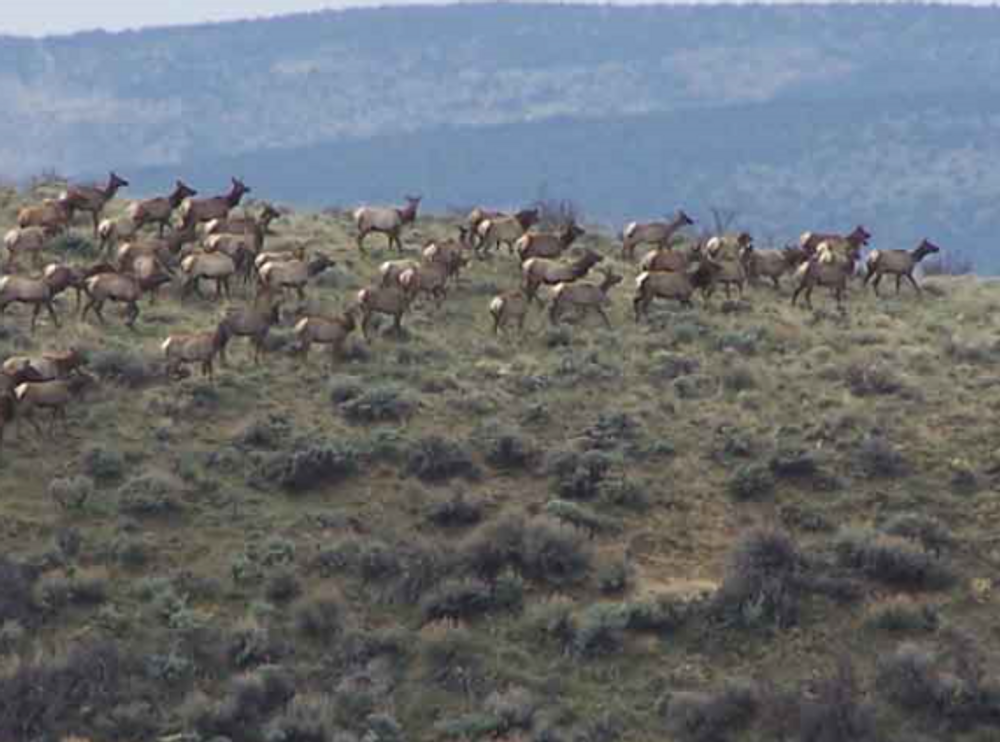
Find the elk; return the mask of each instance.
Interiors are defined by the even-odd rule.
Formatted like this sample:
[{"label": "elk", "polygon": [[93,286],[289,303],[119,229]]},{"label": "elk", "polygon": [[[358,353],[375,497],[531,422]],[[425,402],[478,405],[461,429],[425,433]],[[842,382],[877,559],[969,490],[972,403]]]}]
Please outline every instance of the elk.
[{"label": "elk", "polygon": [[129,240],[135,237],[141,226],[128,215],[116,218],[108,218],[101,220],[98,228],[99,248],[102,254],[108,254],[121,240]]},{"label": "elk", "polygon": [[2,316],[8,306],[13,303],[21,303],[34,306],[31,321],[31,332],[35,332],[36,322],[42,308],[46,308],[54,325],[58,328],[60,324],[54,306],[52,288],[45,279],[38,279],[7,275],[0,278],[0,316]]},{"label": "elk", "polygon": [[67,206],[58,200],[46,199],[40,205],[25,207],[19,210],[17,217],[17,223],[20,228],[39,227],[47,230],[53,235],[61,232],[68,228],[71,218],[71,214]]},{"label": "elk", "polygon": [[799,245],[810,259],[816,252],[820,244],[832,240],[844,240],[853,244],[860,248],[866,246],[870,240],[871,235],[862,225],[858,225],[847,235],[828,233],[804,232],[799,239]]},{"label": "elk", "polygon": [[402,317],[408,310],[413,296],[399,285],[385,286],[378,286],[361,289],[357,295],[357,304],[360,310],[362,317],[361,329],[366,342],[370,342],[369,326],[375,314],[385,314],[393,317],[393,331],[400,335],[402,331]]},{"label": "elk", "polygon": [[180,211],[182,222],[182,228],[191,228],[198,224],[216,219],[223,219],[227,217],[230,211],[238,205],[244,195],[251,192],[251,188],[247,186],[240,180],[232,177],[230,190],[225,194],[201,199],[191,198],[184,200],[180,207]]},{"label": "elk", "polygon": [[713,236],[705,243],[704,252],[709,258],[721,262],[739,260],[743,250],[753,247],[752,237],[746,231],[736,234],[728,234]]},{"label": "elk", "polygon": [[296,260],[281,262],[269,262],[260,267],[258,271],[259,286],[263,289],[279,289],[283,292],[287,289],[291,288],[295,290],[300,300],[305,301],[305,288],[309,279],[318,275],[335,264],[328,256],[321,254],[307,262]]},{"label": "elk", "polygon": [[419,268],[421,262],[415,259],[400,259],[402,260],[385,261],[379,266],[380,284],[383,286],[393,285],[397,283],[400,275],[407,270]]},{"label": "elk", "polygon": [[696,223],[681,209],[670,222],[630,223],[623,229],[623,254],[626,259],[632,260],[636,246],[649,243],[665,248],[669,246],[670,241],[674,234],[684,227]]},{"label": "elk", "polygon": [[584,250],[580,256],[568,263],[540,258],[532,258],[522,263],[522,274],[526,294],[532,302],[536,297],[538,289],[541,285],[553,285],[572,282],[583,278],[590,270],[594,266],[603,260],[602,256],[590,250]]},{"label": "elk", "polygon": [[526,234],[531,227],[538,223],[540,216],[540,210],[536,208],[522,210],[513,215],[500,215],[482,220],[473,232],[474,238],[478,238],[478,242],[474,245],[477,253],[481,255],[498,248],[501,244],[505,244],[509,251],[513,251],[515,242]]},{"label": "elk", "polygon": [[111,266],[103,263],[90,266],[84,269],[60,263],[53,263],[46,266],[43,271],[43,280],[49,285],[53,298],[58,296],[70,288],[75,290],[76,298],[75,309],[80,310],[85,280],[93,275],[113,270]]},{"label": "elk", "polygon": [[406,270],[401,273],[398,278],[398,285],[414,299],[421,293],[430,294],[438,308],[447,296],[447,282],[450,274],[447,264],[436,262],[428,262]]},{"label": "elk", "polygon": [[643,272],[635,280],[636,292],[632,301],[636,324],[644,316],[648,316],[649,306],[655,298],[678,300],[682,306],[693,307],[691,299],[697,290],[701,290],[704,296],[708,295],[720,266],[712,260],[705,258],[682,272]]},{"label": "elk", "polygon": [[702,253],[702,244],[696,242],[687,246],[671,248],[658,247],[648,252],[640,262],[640,272],[684,272],[695,262],[701,259]]},{"label": "elk", "polygon": [[775,290],[780,290],[780,278],[787,273],[792,271],[806,259],[804,251],[798,247],[787,247],[780,249],[766,249],[760,250],[753,248],[744,251],[740,257],[748,278],[754,283],[761,278],[769,278],[772,282]]},{"label": "elk", "polygon": [[10,271],[21,254],[31,253],[33,265],[37,267],[41,259],[42,251],[52,236],[50,231],[43,227],[27,227],[12,229],[5,234],[4,245],[8,252],[8,258],[6,264],[6,270]]},{"label": "elk", "polygon": [[105,323],[102,311],[104,303],[108,301],[125,304],[125,324],[132,330],[140,312],[138,304],[143,292],[142,286],[136,277],[114,272],[98,274],[85,280],[84,285],[88,299],[81,314],[81,319],[85,319],[88,313],[93,310],[101,323]]},{"label": "elk", "polygon": [[461,270],[469,264],[466,255],[466,243],[462,241],[451,238],[440,242],[430,242],[426,244],[422,252],[422,258],[425,263],[439,263],[445,266],[449,277],[458,280]]},{"label": "elk", "polygon": [[490,302],[489,310],[494,322],[493,329],[495,334],[499,334],[501,329],[506,329],[508,323],[516,321],[519,332],[523,332],[525,322],[530,306],[530,299],[523,290],[518,289],[495,296]]},{"label": "elk", "polygon": [[899,250],[875,250],[870,253],[866,262],[867,271],[863,281],[866,286],[871,279],[874,292],[878,296],[878,287],[883,275],[895,275],[896,294],[900,293],[902,279],[906,278],[920,296],[921,290],[913,275],[913,271],[922,260],[929,255],[939,253],[940,248],[924,238],[917,247],[911,251]]},{"label": "elk", "polygon": [[68,378],[44,381],[29,381],[18,385],[14,391],[16,403],[16,414],[19,421],[23,419],[28,421],[40,436],[43,432],[34,417],[35,409],[49,409],[52,413],[49,434],[53,435],[57,419],[62,421],[65,429],[68,425],[66,415],[66,408],[71,401],[79,396],[95,380],[87,374],[79,373]]},{"label": "elk", "polygon": [[143,293],[148,293],[150,297],[150,304],[155,304],[160,287],[171,282],[174,273],[156,257],[145,255],[136,259],[132,266],[131,273],[136,278]]},{"label": "elk", "polygon": [[253,360],[255,365],[259,365],[261,356],[266,350],[266,341],[271,328],[280,323],[280,301],[269,301],[267,305],[227,309],[218,325],[221,335],[220,356],[223,364],[227,364],[227,345],[233,337],[249,337],[253,350]]},{"label": "elk", "polygon": [[811,296],[814,286],[827,286],[833,291],[839,309],[843,309],[843,302],[848,280],[853,271],[854,259],[837,254],[832,248],[829,242],[822,242],[817,249],[815,255],[797,269],[795,275],[800,281],[793,294],[791,302],[794,307],[800,295],[804,292],[806,306],[812,310]]},{"label": "elk", "polygon": [[265,204],[260,214],[256,216],[249,215],[240,217],[228,217],[224,219],[216,219],[206,223],[205,234],[210,235],[221,234],[244,235],[254,233],[259,228],[263,236],[267,234],[272,221],[280,217],[281,213],[270,204]]},{"label": "elk", "polygon": [[333,317],[327,317],[311,315],[301,319],[295,324],[294,333],[298,341],[297,351],[306,362],[312,343],[329,345],[331,349],[331,365],[342,354],[344,345],[349,336],[357,327],[356,315],[358,308],[354,307],[341,314]]},{"label": "elk", "polygon": [[223,293],[227,296],[231,296],[230,280],[236,271],[236,265],[232,258],[222,253],[195,253],[184,258],[181,262],[181,270],[184,275],[182,286],[182,295],[186,296],[192,289],[199,297],[204,298],[199,287],[202,279],[216,281],[216,298],[222,297]]},{"label": "elk", "polygon": [[623,277],[612,272],[604,271],[602,283],[598,284],[588,282],[560,283],[556,285],[552,293],[553,299],[549,309],[549,319],[552,324],[557,324],[562,313],[566,307],[578,308],[583,312],[594,311],[602,318],[606,326],[610,329],[611,324],[604,307],[609,303],[608,291],[622,281]]},{"label": "elk", "polygon": [[127,214],[133,224],[139,229],[149,223],[154,223],[158,225],[158,235],[162,238],[166,227],[169,227],[173,212],[181,206],[185,200],[198,195],[198,191],[188,186],[182,180],[177,180],[170,195],[157,197],[136,202],[129,207]]},{"label": "elk", "polygon": [[115,173],[110,172],[106,186],[83,185],[71,186],[59,196],[59,201],[65,205],[71,218],[76,211],[90,212],[93,222],[93,234],[97,239],[101,213],[108,202],[112,200],[120,188],[129,187],[129,182]]},{"label": "elk", "polygon": [[189,334],[172,334],[160,345],[167,362],[166,369],[167,377],[176,379],[181,377],[180,370],[183,365],[189,363],[200,363],[203,376],[207,377],[210,381],[214,380],[214,357],[219,354],[224,343],[224,331],[221,326],[217,326],[215,330]]},{"label": "elk", "polygon": [[532,258],[558,258],[580,237],[585,234],[584,230],[571,221],[556,233],[546,232],[529,232],[520,237],[515,243],[514,248],[522,263],[526,260]]},{"label": "elk", "polygon": [[2,454],[4,435],[4,431],[7,426],[15,418],[16,401],[13,392],[5,389],[0,384],[0,454]]},{"label": "elk", "polygon": [[12,379],[20,379],[24,381],[46,381],[68,378],[72,375],[82,373],[83,367],[87,365],[87,359],[82,352],[75,348],[71,348],[67,351],[61,352],[46,352],[37,357],[21,356],[9,357],[2,365],[2,375]]},{"label": "elk", "polygon": [[400,238],[402,227],[415,221],[422,196],[406,196],[406,205],[400,208],[390,207],[374,207],[366,206],[356,209],[353,214],[356,227],[358,231],[357,240],[358,249],[363,251],[365,239],[370,232],[377,232],[387,235],[389,249],[394,245],[402,252],[402,244]]}]

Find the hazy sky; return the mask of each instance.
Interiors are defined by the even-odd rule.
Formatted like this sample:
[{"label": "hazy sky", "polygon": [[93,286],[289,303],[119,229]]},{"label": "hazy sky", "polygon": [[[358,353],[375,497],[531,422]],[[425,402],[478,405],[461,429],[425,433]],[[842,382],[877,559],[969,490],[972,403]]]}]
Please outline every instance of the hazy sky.
[{"label": "hazy sky", "polygon": [[[113,31],[141,27],[239,19],[323,9],[364,6],[422,4],[439,0],[325,0],[50,0],[46,2],[34,0],[1,0],[0,34],[40,36],[100,28]],[[996,0],[958,0],[963,4],[977,5],[994,4]],[[653,4],[659,0],[624,0],[628,4]],[[616,4],[623,4],[623,0],[611,0]],[[587,0],[591,2],[603,2],[607,0]],[[782,2],[802,0],[776,0]],[[703,0],[686,0],[697,3]]]}]

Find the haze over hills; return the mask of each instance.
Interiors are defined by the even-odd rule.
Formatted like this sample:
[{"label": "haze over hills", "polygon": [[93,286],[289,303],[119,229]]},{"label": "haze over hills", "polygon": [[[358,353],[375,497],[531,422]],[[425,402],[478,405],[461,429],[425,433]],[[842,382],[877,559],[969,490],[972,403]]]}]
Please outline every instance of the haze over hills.
[{"label": "haze over hills", "polygon": [[705,217],[711,205],[738,210],[741,224],[780,241],[807,228],[844,228],[862,220],[883,246],[908,246],[925,236],[975,257],[979,270],[1000,269],[989,245],[1000,224],[995,212],[1000,179],[992,170],[1000,121],[1000,11],[978,8],[901,6],[619,7],[476,5],[325,12],[272,20],[112,34],[92,33],[44,40],[0,39],[0,90],[8,104],[0,114],[0,172],[19,179],[48,168],[85,178],[113,166],[129,174],[137,192],[157,191],[180,173],[204,190],[220,189],[231,172],[244,173],[261,196],[312,206],[398,199],[404,191],[422,190],[432,210],[478,202],[513,204],[546,193],[577,201],[589,218],[614,223],[684,207]]}]

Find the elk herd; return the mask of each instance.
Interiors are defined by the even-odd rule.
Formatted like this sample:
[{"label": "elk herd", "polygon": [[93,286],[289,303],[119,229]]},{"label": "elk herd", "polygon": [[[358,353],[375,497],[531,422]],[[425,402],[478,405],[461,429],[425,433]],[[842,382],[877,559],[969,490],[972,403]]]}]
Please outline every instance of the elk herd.
[{"label": "elk herd", "polygon": [[[182,298],[202,294],[202,283],[214,284],[215,297],[232,296],[233,282],[241,283],[254,298],[246,306],[226,308],[214,326],[200,332],[170,335],[160,344],[169,378],[181,378],[193,363],[211,380],[216,357],[225,363],[227,346],[235,337],[250,340],[255,364],[262,360],[270,329],[280,323],[282,301],[289,290],[304,300],[309,282],[334,264],[329,254],[308,254],[304,246],[269,251],[266,244],[272,222],[282,215],[269,204],[235,217],[232,213],[251,189],[235,177],[224,194],[206,198],[179,179],[168,195],[132,202],[118,219],[103,218],[105,207],[128,182],[112,171],[105,186],[69,186],[59,196],[21,209],[4,242],[7,253],[0,282],[0,318],[12,303],[30,306],[32,333],[43,309],[56,327],[61,326],[54,299],[73,288],[82,321],[92,315],[103,325],[105,303],[123,304],[125,325],[134,330],[143,297],[154,303],[161,288],[176,281]],[[357,328],[368,342],[376,314],[391,318],[396,333],[417,298],[425,295],[439,307],[472,258],[487,260],[504,247],[519,265],[520,287],[493,297],[488,306],[495,334],[513,327],[523,330],[527,316],[546,286],[549,321],[557,324],[567,312],[597,315],[610,328],[609,295],[625,278],[599,266],[606,258],[594,249],[575,244],[587,233],[571,219],[554,229],[541,229],[538,207],[510,213],[473,208],[452,238],[427,242],[415,257],[403,257],[402,229],[416,221],[421,198],[409,195],[402,207],[360,207],[352,213],[359,253],[366,255],[365,240],[379,233],[402,255],[380,264],[376,281],[357,292],[345,311],[332,316],[301,313],[294,323],[295,352],[305,359],[313,345],[327,345],[334,360]],[[804,233],[797,242],[780,249],[757,249],[748,233],[722,234],[701,240],[679,239],[682,231],[696,222],[681,210],[668,221],[628,224],[621,233],[621,262],[635,263],[637,247],[649,249],[639,260],[632,303],[636,323],[646,317],[654,300],[671,300],[690,307],[697,295],[707,302],[718,287],[742,296],[747,284],[766,280],[778,291],[785,275],[793,279],[792,305],[802,299],[809,308],[815,287],[828,288],[842,309],[850,280],[857,275],[878,294],[883,277],[895,278],[897,294],[904,279],[921,292],[913,274],[918,263],[940,249],[925,239],[913,250],[872,250],[858,270],[871,236],[861,225],[846,234]],[[0,371],[0,445],[5,423],[22,418],[36,426],[34,410],[50,409],[52,424],[65,419],[65,406],[94,381],[85,371],[85,354],[74,350],[7,359]],[[101,257],[89,264],[59,262],[41,265],[46,246],[70,229],[76,214],[89,214]],[[22,273],[25,262],[31,262],[31,273]],[[602,278],[587,280],[595,268]]]}]

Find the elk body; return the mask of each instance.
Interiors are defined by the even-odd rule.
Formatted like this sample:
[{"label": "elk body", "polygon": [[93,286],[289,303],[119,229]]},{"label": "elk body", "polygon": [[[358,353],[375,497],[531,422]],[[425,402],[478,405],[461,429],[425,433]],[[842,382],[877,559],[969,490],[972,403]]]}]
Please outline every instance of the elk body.
[{"label": "elk body", "polygon": [[360,250],[364,250],[364,242],[368,234],[375,232],[385,234],[388,239],[388,248],[395,246],[402,252],[402,244],[400,238],[402,227],[415,221],[421,198],[417,196],[406,196],[406,206],[400,208],[390,207],[376,207],[366,206],[356,209],[353,214],[356,227],[358,231],[357,244]]},{"label": "elk body", "polygon": [[99,224],[101,215],[106,204],[111,201],[120,189],[129,185],[128,181],[111,171],[106,186],[70,186],[58,199],[65,205],[71,217],[77,211],[89,212],[92,218],[94,238],[98,237]]},{"label": "elk body", "polygon": [[600,285],[588,282],[561,283],[556,285],[552,293],[553,299],[549,309],[549,319],[552,324],[556,324],[566,308],[575,308],[585,313],[591,311],[596,312],[602,319],[607,327],[612,327],[604,307],[609,304],[608,291],[622,281],[623,277],[614,273],[606,272]]},{"label": "elk body", "polygon": [[295,325],[294,333],[298,341],[297,351],[302,355],[303,360],[307,360],[310,348],[314,344],[329,345],[331,350],[331,362],[335,362],[336,358],[342,354],[345,342],[357,326],[355,310],[351,310],[334,317],[329,317],[310,315],[299,320]]},{"label": "elk body", "polygon": [[702,247],[700,243],[693,243],[688,246],[669,248],[658,247],[645,254],[640,262],[640,272],[684,272],[694,263],[701,259]]},{"label": "elk body", "polygon": [[300,260],[293,260],[282,262],[268,262],[258,269],[259,286],[268,290],[279,290],[283,292],[287,289],[294,289],[300,300],[305,300],[305,288],[309,279],[318,275],[334,264],[332,260],[326,255],[320,255],[307,262]]},{"label": "elk body", "polygon": [[140,312],[138,304],[143,292],[142,286],[137,278],[119,273],[101,273],[87,279],[84,284],[88,299],[81,314],[81,319],[85,319],[88,313],[93,310],[101,323],[105,322],[102,312],[105,302],[110,301],[125,305],[126,326],[133,329]]},{"label": "elk body", "polygon": [[843,235],[832,233],[806,232],[799,237],[799,245],[805,252],[806,256],[811,258],[815,254],[822,243],[832,241],[846,241],[860,248],[866,246],[870,240],[871,234],[861,225],[857,225],[848,235]]},{"label": "elk body", "polygon": [[253,362],[259,364],[261,355],[265,352],[267,338],[271,328],[280,323],[280,304],[272,301],[268,306],[231,308],[226,311],[218,326],[221,336],[220,356],[223,363],[227,363],[226,349],[231,339],[235,337],[244,337],[250,340],[253,351]]},{"label": "elk body", "polygon": [[684,227],[695,223],[682,209],[675,217],[668,222],[630,223],[623,229],[623,256],[629,260],[633,259],[635,248],[643,244],[653,244],[659,247],[667,248],[673,235]]},{"label": "elk body", "polygon": [[414,299],[421,293],[430,294],[439,308],[447,295],[447,282],[450,274],[447,264],[435,262],[427,262],[406,270],[398,276],[398,285]]},{"label": "elk body", "polygon": [[129,219],[138,229],[150,223],[158,224],[158,233],[161,238],[166,227],[169,227],[173,212],[181,206],[185,200],[197,196],[198,192],[181,181],[177,180],[173,189],[169,195],[157,197],[136,202],[130,206],[127,212]]},{"label": "elk body", "polygon": [[70,402],[81,395],[85,388],[93,382],[92,378],[84,374],[77,374],[65,379],[25,382],[17,386],[14,392],[16,403],[16,413],[19,420],[27,420],[38,433],[43,433],[34,416],[36,409],[47,409],[51,411],[50,434],[54,432],[56,421],[61,420],[67,427],[66,408]]},{"label": "elk body", "polygon": [[793,270],[805,260],[804,251],[800,248],[791,248],[787,247],[780,249],[767,249],[759,250],[755,248],[744,253],[742,259],[748,278],[752,281],[756,281],[762,278],[766,278],[771,280],[775,289],[780,291],[780,278]]},{"label": "elk body", "polygon": [[585,230],[571,222],[557,232],[529,232],[520,237],[515,243],[514,248],[522,262],[531,258],[546,258],[551,259],[560,257],[580,237],[585,234]]},{"label": "elk body", "polygon": [[843,303],[846,292],[848,279],[853,272],[854,258],[836,253],[827,241],[818,246],[815,255],[797,269],[795,275],[800,282],[793,294],[791,304],[795,305],[800,295],[804,292],[806,307],[812,308],[811,297],[813,289],[817,286],[824,286],[830,288],[834,294],[839,309],[843,309]]},{"label": "elk body", "polygon": [[371,287],[360,290],[357,295],[357,302],[362,318],[361,327],[363,335],[366,341],[370,340],[369,327],[375,314],[384,314],[393,317],[393,330],[398,334],[402,332],[402,318],[410,306],[412,295],[397,284],[397,285]]},{"label": "elk body", "polygon": [[637,324],[643,316],[648,316],[649,307],[654,299],[676,300],[683,306],[689,307],[693,306],[691,299],[696,291],[701,290],[706,297],[714,282],[715,276],[721,266],[708,259],[703,259],[683,272],[643,272],[635,280],[636,292],[633,299],[633,308]]},{"label": "elk body", "polygon": [[20,228],[39,227],[47,230],[53,235],[61,232],[68,228],[71,218],[70,210],[65,204],[58,200],[46,199],[39,205],[25,207],[19,210],[17,217],[17,223]]},{"label": "elk body", "polygon": [[221,297],[224,292],[227,297],[231,295],[230,279],[236,273],[236,265],[232,258],[222,253],[195,253],[184,258],[181,262],[181,270],[183,274],[182,294],[187,295],[192,289],[201,298],[200,280],[210,280],[216,283],[216,298]]},{"label": "elk body", "polygon": [[81,373],[87,362],[85,357],[78,349],[72,348],[64,352],[47,352],[35,357],[27,356],[15,356],[7,359],[2,365],[2,374],[6,377],[15,379],[20,378],[26,381],[46,381],[69,378],[72,374]]},{"label": "elk body", "polygon": [[522,290],[514,290],[496,296],[490,301],[489,309],[493,322],[493,328],[495,335],[506,329],[507,325],[513,322],[517,324],[518,331],[522,333],[530,305],[530,300],[527,294]]},{"label": "elk body", "polygon": [[121,242],[135,238],[139,231],[141,225],[127,215],[116,218],[109,218],[101,220],[98,228],[99,248],[102,254],[107,254]]},{"label": "elk body", "polygon": [[18,227],[7,232],[4,239],[4,245],[8,252],[6,268],[9,272],[22,254],[30,254],[33,265],[37,266],[40,262],[43,250],[51,238],[52,234],[46,227]]},{"label": "elk body", "polygon": [[191,228],[200,223],[226,218],[231,210],[239,204],[244,195],[251,192],[250,188],[237,178],[231,178],[231,188],[226,194],[205,198],[189,198],[183,201],[180,207],[180,213],[182,221],[182,228]]},{"label": "elk body", "polygon": [[0,278],[0,317],[11,303],[21,303],[33,306],[31,322],[31,333],[35,330],[37,319],[43,307],[47,310],[53,323],[58,329],[60,325],[53,303],[54,296],[50,284],[44,279],[39,279],[8,275]]},{"label": "elk body", "polygon": [[214,359],[220,352],[224,344],[222,328],[218,326],[215,330],[189,334],[177,334],[171,335],[160,345],[167,362],[167,375],[174,378],[179,378],[182,366],[189,363],[200,363],[202,374],[210,380],[214,379]]},{"label": "elk body", "polygon": [[527,233],[529,229],[539,221],[541,212],[537,209],[523,209],[513,215],[499,215],[482,220],[477,226],[474,234],[477,239],[475,246],[477,253],[481,255],[496,249],[501,245],[506,245],[509,251],[513,250],[516,242]]},{"label": "elk body", "polygon": [[530,300],[536,299],[538,288],[543,285],[553,285],[572,282],[580,279],[587,275],[592,267],[603,260],[602,256],[590,250],[586,250],[581,255],[571,262],[556,261],[540,258],[532,258],[522,263],[522,274],[526,294]]},{"label": "elk body", "polygon": [[900,292],[902,278],[906,278],[911,284],[919,295],[921,290],[913,275],[913,271],[922,260],[929,255],[939,253],[941,248],[925,239],[912,251],[898,250],[875,250],[870,253],[866,262],[866,274],[864,278],[865,286],[871,279],[874,292],[878,296],[878,286],[883,276],[889,275],[895,276],[896,294]]},{"label": "elk body", "polygon": [[224,219],[215,219],[207,223],[205,227],[205,234],[210,235],[222,234],[241,235],[248,235],[260,228],[266,236],[271,223],[282,215],[271,204],[265,204],[260,214],[256,216],[250,215],[235,217],[230,216]]}]

